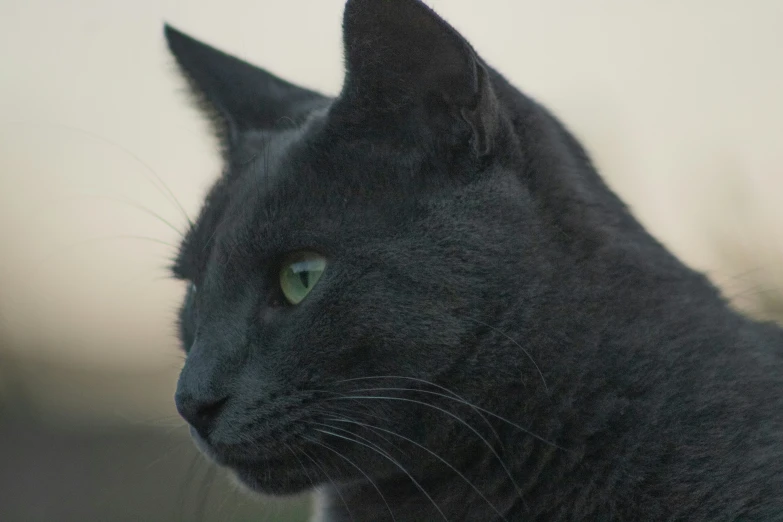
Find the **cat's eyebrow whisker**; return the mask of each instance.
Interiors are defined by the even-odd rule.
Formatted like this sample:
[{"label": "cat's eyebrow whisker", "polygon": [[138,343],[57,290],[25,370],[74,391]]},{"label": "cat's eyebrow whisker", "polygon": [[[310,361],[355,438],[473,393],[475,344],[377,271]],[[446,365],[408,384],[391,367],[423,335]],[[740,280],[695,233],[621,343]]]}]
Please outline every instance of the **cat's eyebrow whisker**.
[{"label": "cat's eyebrow whisker", "polygon": [[730,283],[742,280],[761,271],[770,268],[763,264],[761,265],[757,265],[741,272],[729,275],[724,273],[720,273],[716,271],[712,271],[708,270],[706,273],[711,280],[714,281],[717,286],[721,288],[725,288]]},{"label": "cat's eyebrow whisker", "polygon": [[90,194],[79,194],[68,199],[95,199],[111,201],[132,207],[150,216],[155,218],[164,224],[173,231],[177,233],[179,237],[184,239],[185,234],[172,223],[156,212],[145,206],[130,200],[106,195]]},{"label": "cat's eyebrow whisker", "polygon": [[146,241],[166,246],[176,250],[176,246],[166,241],[153,237],[137,235],[117,235],[115,236],[107,236],[90,238],[74,243],[69,244],[43,257],[39,262],[42,263],[50,260],[54,257],[82,247],[111,241],[124,240],[133,240]]},{"label": "cat's eyebrow whisker", "polygon": [[377,430],[387,434],[398,437],[408,442],[425,451],[440,461],[460,477],[497,513],[501,520],[506,521],[505,517],[498,509],[484,494],[474,483],[455,467],[438,454],[421,444],[407,437],[393,431],[352,420],[346,419],[332,419],[336,422],[348,423],[360,426],[375,432],[378,437]]},{"label": "cat's eyebrow whisker", "polygon": [[441,412],[453,418],[471,430],[484,444],[496,458],[520,496],[522,495],[520,487],[502,458],[486,438],[479,433],[472,425],[457,415],[447,410],[426,402],[399,397],[379,396],[366,396],[361,395],[357,396],[348,396],[344,398],[358,399],[381,400],[399,401],[416,404],[431,408]]},{"label": "cat's eyebrow whisker", "polygon": [[[340,452],[326,444],[311,438],[304,436],[305,439],[312,443],[320,446],[332,452],[347,462],[356,469],[367,479],[377,492],[389,512],[393,522],[397,522],[392,510],[381,490],[373,479],[360,467],[349,458]],[[332,426],[324,425],[330,428]]]},{"label": "cat's eyebrow whisker", "polygon": [[368,448],[376,452],[387,459],[400,469],[413,483],[430,501],[441,516],[446,522],[450,522],[442,510],[427,491],[423,487],[410,473],[405,467],[387,453],[374,444],[368,444],[358,440],[354,439],[329,431],[322,430],[317,428],[314,430],[324,434],[339,438]]},{"label": "cat's eyebrow whisker", "polygon": [[[356,522],[350,509],[348,506],[348,504],[334,481],[331,477],[326,470],[318,460],[311,456],[308,452],[303,449],[300,449],[301,453],[306,457],[323,473],[327,480],[331,483],[333,488],[335,492],[341,500],[352,522]],[[301,437],[313,443],[313,440],[305,436]]]},{"label": "cat's eyebrow whisker", "polygon": [[[35,277],[39,271],[50,261],[64,255],[75,252],[83,253],[82,248],[99,245],[107,242],[125,240],[144,241],[166,246],[173,250],[176,250],[176,246],[166,241],[152,237],[137,235],[117,235],[115,236],[94,237],[60,246],[59,248],[52,250],[39,258],[33,259],[27,269],[29,270],[28,277]],[[170,280],[170,277],[165,278]]]},{"label": "cat's eyebrow whisker", "polygon": [[463,316],[464,319],[471,321],[488,328],[509,340],[522,351],[534,366],[542,381],[545,390],[549,394],[549,389],[544,375],[540,368],[533,358],[529,351],[524,348],[521,344],[509,335],[501,330],[490,324],[471,317]]},{"label": "cat's eyebrow whisker", "polygon": [[[563,451],[570,452],[570,450],[538,435],[518,424],[504,417],[482,407],[471,403],[463,398],[455,394],[455,398],[458,398],[476,410],[505,423],[510,426],[515,428],[545,443]],[[337,382],[344,382],[375,379],[405,379],[424,383],[428,383],[443,389],[447,389],[425,380],[411,377],[399,376],[375,376],[371,377],[361,377]],[[424,392],[425,390],[411,389],[417,391]],[[428,392],[431,394],[434,392]]]},{"label": "cat's eyebrow whisker", "polygon": [[768,294],[779,295],[781,290],[781,287],[768,286],[762,283],[756,284],[747,289],[734,294],[727,294],[726,299],[730,301],[737,301],[743,298],[753,298],[762,297]]},{"label": "cat's eyebrow whisker", "polygon": [[0,122],[0,125],[18,124],[27,125],[38,125],[46,127],[55,127],[84,135],[108,145],[126,154],[131,158],[139,165],[145,169],[152,177],[144,176],[164,197],[178,209],[192,228],[193,223],[186,211],[173,192],[160,175],[146,162],[137,155],[127,148],[108,138],[88,130],[57,122],[23,121],[10,121]]}]

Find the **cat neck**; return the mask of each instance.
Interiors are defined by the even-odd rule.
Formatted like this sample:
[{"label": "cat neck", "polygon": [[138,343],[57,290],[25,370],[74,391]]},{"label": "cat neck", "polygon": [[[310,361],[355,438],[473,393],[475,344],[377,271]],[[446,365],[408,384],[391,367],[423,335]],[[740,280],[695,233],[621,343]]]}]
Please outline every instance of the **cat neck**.
[{"label": "cat neck", "polygon": [[[465,403],[456,411],[453,398],[427,401],[455,412],[466,423],[458,429],[428,434],[431,440],[452,440],[452,451],[426,470],[415,475],[416,483],[404,472],[375,481],[352,484],[327,493],[329,521],[357,520],[394,521],[445,520],[450,521],[548,519],[562,512],[588,517],[615,510],[627,519],[643,518],[652,513],[665,517],[680,513],[696,513],[707,500],[719,496],[727,502],[739,494],[720,484],[702,485],[699,478],[703,461],[684,449],[693,444],[714,444],[716,448],[703,450],[728,469],[745,466],[742,455],[727,455],[718,428],[748,431],[741,418],[731,416],[738,381],[729,374],[771,346],[783,346],[781,330],[754,322],[732,311],[706,281],[687,271],[676,278],[661,279],[654,271],[640,271],[619,285],[602,285],[538,300],[540,307],[534,314],[519,303],[482,332],[481,346],[493,348],[476,354],[466,370],[448,380]],[[677,506],[668,501],[673,479],[690,489]],[[651,491],[663,493],[642,503],[617,501]],[[704,378],[705,373],[719,378],[724,390],[714,390],[714,380]],[[714,432],[705,439],[704,422],[715,424]],[[631,464],[635,470],[632,478],[623,473]],[[699,416],[688,414],[697,407]]]},{"label": "cat neck", "polygon": [[[596,519],[610,514],[624,520],[682,518],[711,520],[716,513],[751,513],[749,506],[771,492],[752,491],[731,481],[703,481],[704,476],[761,476],[783,495],[774,461],[759,464],[766,448],[783,446],[783,429],[766,431],[767,444],[743,447],[742,436],[751,430],[739,412],[748,407],[769,419],[782,402],[768,401],[770,365],[779,364],[783,335],[778,327],[757,323],[735,312],[705,276],[687,267],[645,231],[598,177],[578,143],[546,111],[520,109],[519,133],[528,132],[525,142],[537,141],[530,128],[548,135],[540,141],[561,143],[548,158],[543,153],[530,161],[548,164],[529,166],[530,178],[525,180],[536,206],[545,257],[531,263],[548,268],[497,307],[479,311],[472,353],[438,381],[459,397],[426,396],[426,402],[454,413],[461,420],[447,423],[422,437],[421,446],[438,447],[435,441],[449,440],[450,450],[434,457],[412,448],[428,464],[419,464],[413,478],[405,471],[375,480],[345,485],[326,494],[330,522],[354,520],[397,521],[445,520],[449,522],[521,520]],[[515,257],[530,257],[537,254],[519,249],[497,263],[511,267]]]}]

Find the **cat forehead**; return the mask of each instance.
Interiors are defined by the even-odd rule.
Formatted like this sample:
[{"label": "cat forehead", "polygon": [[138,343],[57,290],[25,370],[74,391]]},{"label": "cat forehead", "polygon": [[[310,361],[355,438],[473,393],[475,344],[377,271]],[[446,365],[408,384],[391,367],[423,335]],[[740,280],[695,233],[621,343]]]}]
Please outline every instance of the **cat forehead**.
[{"label": "cat forehead", "polygon": [[441,207],[454,191],[477,182],[479,168],[462,154],[452,155],[448,149],[431,147],[432,141],[420,135],[420,129],[390,117],[380,126],[365,126],[331,117],[328,109],[315,111],[297,125],[289,125],[280,129],[245,132],[241,143],[227,159],[228,163],[224,176],[214,186],[200,217],[189,250],[205,250],[205,243],[224,244],[230,252],[247,237],[263,242],[269,250],[299,242],[306,243],[311,232],[320,242],[325,234],[341,242],[371,227],[384,228],[394,221],[426,212],[427,204],[435,198]]},{"label": "cat forehead", "polygon": [[342,199],[358,197],[370,198],[374,195],[385,197],[401,191],[409,195],[414,190],[422,190],[427,183],[437,178],[439,173],[434,167],[438,163],[426,151],[416,147],[413,140],[399,139],[399,130],[389,127],[384,134],[360,133],[329,121],[326,115],[320,114],[312,117],[300,127],[281,131],[248,133],[239,156],[232,160],[232,174],[238,181],[234,190],[242,194],[261,195],[265,198],[317,198],[323,205],[331,197]]}]

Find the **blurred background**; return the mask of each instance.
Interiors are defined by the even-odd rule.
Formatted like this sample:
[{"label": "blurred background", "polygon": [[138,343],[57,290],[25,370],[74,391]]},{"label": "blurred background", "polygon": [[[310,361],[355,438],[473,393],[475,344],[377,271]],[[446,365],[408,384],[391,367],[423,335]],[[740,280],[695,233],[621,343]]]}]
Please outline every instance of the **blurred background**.
[{"label": "blurred background", "polygon": [[[40,521],[305,520],[308,499],[270,501],[247,498],[194,452],[171,400],[182,359],[174,335],[174,316],[184,288],[166,276],[186,215],[195,216],[204,193],[220,172],[216,147],[200,114],[191,108],[161,35],[163,21],[304,85],[335,95],[342,82],[340,31],[342,0],[133,0],[1,0],[0,5],[0,445],[0,521]],[[783,3],[777,0],[692,0],[641,2],[617,0],[429,0],[430,4],[472,42],[480,54],[520,87],[552,108],[584,141],[608,181],[653,233],[691,265],[707,273],[741,309],[765,318],[783,318],[783,46]]]}]

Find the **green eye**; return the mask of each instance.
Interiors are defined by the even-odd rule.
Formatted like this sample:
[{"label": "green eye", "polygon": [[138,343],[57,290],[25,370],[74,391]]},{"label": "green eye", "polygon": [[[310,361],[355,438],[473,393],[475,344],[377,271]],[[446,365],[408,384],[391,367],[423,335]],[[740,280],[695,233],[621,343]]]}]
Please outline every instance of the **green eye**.
[{"label": "green eye", "polygon": [[322,256],[316,253],[310,252],[299,252],[290,257],[283,265],[280,274],[280,285],[283,295],[290,304],[295,305],[299,304],[311,291],[320,278],[326,266],[326,259]]}]

